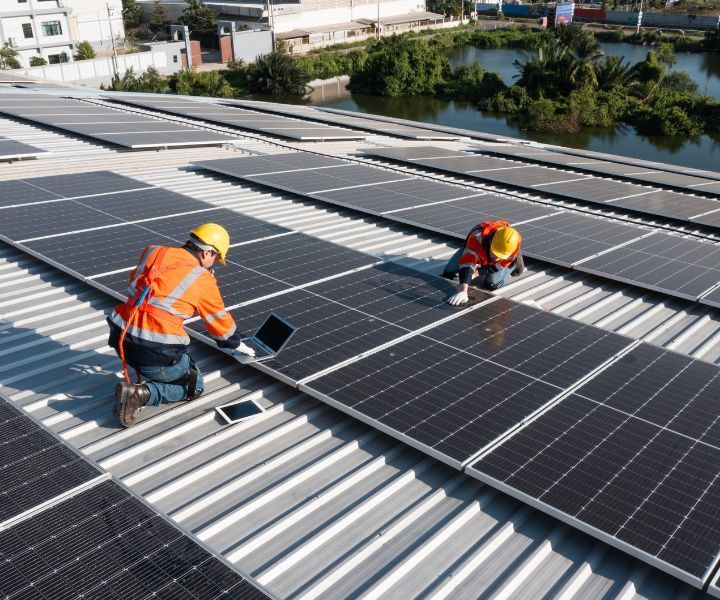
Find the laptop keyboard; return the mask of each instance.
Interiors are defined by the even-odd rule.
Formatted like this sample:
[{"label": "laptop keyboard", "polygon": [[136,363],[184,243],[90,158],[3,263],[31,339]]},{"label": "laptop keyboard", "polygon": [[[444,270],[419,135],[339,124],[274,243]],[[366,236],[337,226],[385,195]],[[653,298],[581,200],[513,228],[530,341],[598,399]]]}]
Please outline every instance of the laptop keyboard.
[{"label": "laptop keyboard", "polygon": [[269,354],[266,349],[259,345],[253,338],[247,338],[242,340],[245,345],[250,347],[255,350],[255,356],[260,357],[265,356]]}]

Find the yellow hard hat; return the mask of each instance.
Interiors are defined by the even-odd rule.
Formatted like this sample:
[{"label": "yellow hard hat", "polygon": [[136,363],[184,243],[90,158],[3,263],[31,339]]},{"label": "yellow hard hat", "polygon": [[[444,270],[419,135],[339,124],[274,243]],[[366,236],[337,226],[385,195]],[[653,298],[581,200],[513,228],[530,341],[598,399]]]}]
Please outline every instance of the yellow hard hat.
[{"label": "yellow hard hat", "polygon": [[223,265],[226,265],[226,256],[229,248],[230,242],[229,234],[225,228],[215,223],[207,223],[201,225],[190,232],[195,238],[204,244],[211,247],[217,252],[218,258]]},{"label": "yellow hard hat", "polygon": [[504,260],[515,254],[518,249],[520,242],[520,236],[516,229],[508,226],[497,228],[493,236],[491,244],[491,251],[496,258]]}]

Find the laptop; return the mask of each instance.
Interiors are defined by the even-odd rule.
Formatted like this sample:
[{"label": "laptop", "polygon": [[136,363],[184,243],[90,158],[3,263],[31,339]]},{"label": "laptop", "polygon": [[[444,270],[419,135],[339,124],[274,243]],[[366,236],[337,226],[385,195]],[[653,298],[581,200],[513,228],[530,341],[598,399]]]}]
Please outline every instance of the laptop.
[{"label": "laptop", "polygon": [[242,362],[255,362],[267,360],[275,358],[288,342],[297,329],[273,311],[260,326],[257,330],[254,335],[243,339],[242,342],[255,350],[255,356],[251,357],[236,353],[233,355]]}]

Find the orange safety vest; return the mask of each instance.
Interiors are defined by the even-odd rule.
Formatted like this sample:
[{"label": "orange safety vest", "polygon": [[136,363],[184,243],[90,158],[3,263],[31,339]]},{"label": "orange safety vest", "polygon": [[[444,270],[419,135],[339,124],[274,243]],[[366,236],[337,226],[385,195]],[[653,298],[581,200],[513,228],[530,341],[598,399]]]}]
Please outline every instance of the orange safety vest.
[{"label": "orange safety vest", "polygon": [[509,222],[502,220],[490,221],[481,223],[472,229],[466,238],[464,251],[460,259],[460,268],[470,267],[474,269],[478,266],[483,266],[498,265],[502,267],[508,267],[512,265],[520,248],[520,242],[518,245],[518,249],[507,259],[498,260],[490,257],[490,246],[493,234],[500,228],[510,226]]},{"label": "orange safety vest", "polygon": [[[209,334],[218,341],[227,340],[236,332],[235,321],[226,310],[214,275],[207,269],[201,266],[196,258],[185,249],[176,247],[148,246],[141,255],[138,265],[131,273],[127,301],[115,307],[109,319],[122,330],[131,319],[127,333],[138,341],[177,345],[188,345],[190,340],[182,324],[197,312],[201,317]],[[135,306],[149,281],[152,281],[152,291],[147,300],[139,306]]]}]

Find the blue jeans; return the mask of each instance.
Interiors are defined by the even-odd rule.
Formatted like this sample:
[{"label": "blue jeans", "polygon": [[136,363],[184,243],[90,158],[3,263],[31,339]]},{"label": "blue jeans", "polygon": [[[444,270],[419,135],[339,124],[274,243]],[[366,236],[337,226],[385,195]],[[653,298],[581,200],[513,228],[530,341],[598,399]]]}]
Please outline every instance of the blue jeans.
[{"label": "blue jeans", "polygon": [[[188,386],[170,383],[182,377],[187,371],[190,365],[189,355],[185,354],[176,364],[170,366],[158,367],[143,366],[137,369],[150,391],[150,397],[147,406],[157,406],[164,402],[168,403],[186,400],[188,393]],[[197,390],[196,394],[204,389],[204,380],[198,369]]]},{"label": "blue jeans", "polygon": [[[494,290],[502,287],[510,276],[512,269],[511,267],[504,267],[497,265],[478,266],[478,277],[474,283],[479,286],[484,286],[490,290]],[[457,250],[448,261],[444,269],[444,274],[455,276],[459,273],[460,267],[460,259],[464,251],[464,247]]]}]

